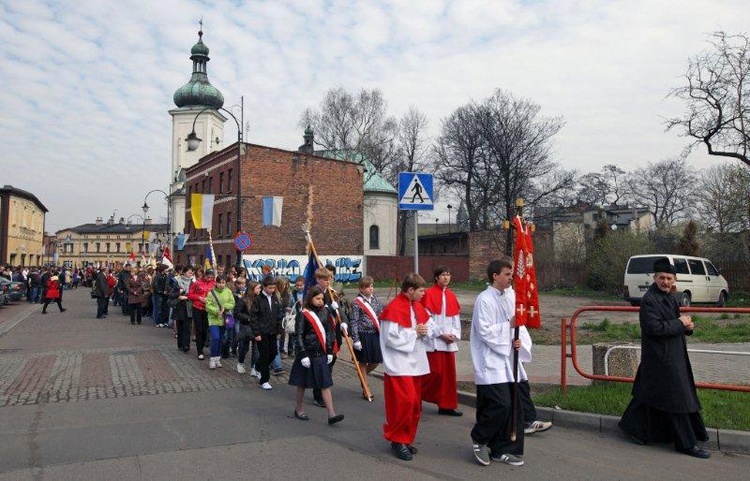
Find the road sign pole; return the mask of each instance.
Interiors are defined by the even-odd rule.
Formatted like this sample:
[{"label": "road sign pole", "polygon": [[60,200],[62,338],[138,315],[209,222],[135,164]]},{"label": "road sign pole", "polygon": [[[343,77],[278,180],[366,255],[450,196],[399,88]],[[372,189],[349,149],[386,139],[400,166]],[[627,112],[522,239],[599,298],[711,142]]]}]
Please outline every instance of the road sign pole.
[{"label": "road sign pole", "polygon": [[414,216],[414,271],[417,275],[419,272],[419,267],[418,244],[418,216],[419,210],[413,210]]}]

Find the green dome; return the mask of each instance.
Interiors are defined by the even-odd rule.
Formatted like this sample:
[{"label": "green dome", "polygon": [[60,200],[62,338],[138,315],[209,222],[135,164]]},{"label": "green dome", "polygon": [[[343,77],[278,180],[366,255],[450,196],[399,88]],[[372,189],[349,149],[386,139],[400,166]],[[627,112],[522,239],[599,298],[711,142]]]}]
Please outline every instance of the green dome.
[{"label": "green dome", "polygon": [[222,107],[224,101],[223,94],[209,82],[207,74],[207,66],[209,49],[202,41],[202,29],[199,33],[199,40],[191,49],[191,59],[193,62],[193,72],[190,81],[175,91],[172,99],[177,107],[209,107],[218,109]]}]

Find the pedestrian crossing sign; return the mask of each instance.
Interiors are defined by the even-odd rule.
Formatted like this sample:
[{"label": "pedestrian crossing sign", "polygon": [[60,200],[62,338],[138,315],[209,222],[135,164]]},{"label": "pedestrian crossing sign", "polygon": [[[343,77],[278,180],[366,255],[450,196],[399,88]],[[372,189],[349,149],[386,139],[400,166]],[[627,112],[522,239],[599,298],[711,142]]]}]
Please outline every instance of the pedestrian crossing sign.
[{"label": "pedestrian crossing sign", "polygon": [[399,210],[433,210],[434,206],[433,199],[433,178],[432,174],[408,172],[401,172],[399,175]]}]

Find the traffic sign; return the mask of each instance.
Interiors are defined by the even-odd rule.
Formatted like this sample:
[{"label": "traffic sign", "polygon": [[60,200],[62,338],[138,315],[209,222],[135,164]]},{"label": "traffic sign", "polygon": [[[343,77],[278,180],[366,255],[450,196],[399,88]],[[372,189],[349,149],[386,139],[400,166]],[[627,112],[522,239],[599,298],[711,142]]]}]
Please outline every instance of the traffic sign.
[{"label": "traffic sign", "polygon": [[433,210],[434,206],[433,201],[433,178],[432,174],[405,172],[399,173],[399,210]]},{"label": "traffic sign", "polygon": [[250,248],[252,244],[252,240],[250,234],[243,232],[238,232],[234,238],[234,243],[235,247],[238,251],[242,252]]}]

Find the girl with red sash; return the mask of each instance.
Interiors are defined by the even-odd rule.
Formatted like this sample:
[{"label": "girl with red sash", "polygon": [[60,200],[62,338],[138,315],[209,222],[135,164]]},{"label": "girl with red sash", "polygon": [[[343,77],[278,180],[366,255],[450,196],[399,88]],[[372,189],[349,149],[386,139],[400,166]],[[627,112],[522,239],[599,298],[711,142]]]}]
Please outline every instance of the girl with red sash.
[{"label": "girl with red sash", "polygon": [[303,408],[304,391],[308,388],[316,388],[321,390],[322,397],[328,412],[328,424],[332,425],[344,419],[344,415],[335,412],[330,388],[333,384],[331,372],[328,366],[333,360],[334,336],[333,330],[327,319],[327,310],[324,303],[324,295],[320,288],[314,286],[309,289],[305,299],[304,308],[297,316],[295,328],[295,346],[297,354],[290,373],[289,384],[297,387],[294,418],[304,421],[310,420]]},{"label": "girl with red sash", "polygon": [[379,337],[380,324],[378,318],[383,310],[383,305],[373,293],[373,277],[363,277],[359,282],[359,294],[351,304],[351,315],[350,319],[352,339],[356,357],[363,371],[369,374],[383,361]]},{"label": "girl with red sash", "polygon": [[445,266],[438,266],[434,272],[434,285],[426,290],[424,297],[420,301],[431,315],[439,335],[426,343],[430,372],[422,382],[422,400],[428,402],[438,404],[438,415],[462,416],[462,412],[457,410],[458,405],[456,363],[456,354],[461,334],[460,308],[456,295],[448,288],[451,278],[450,270]]},{"label": "girl with red sash", "polygon": [[429,366],[424,342],[436,334],[431,318],[419,301],[423,295],[425,282],[423,278],[417,274],[409,274],[403,281],[400,292],[385,308],[380,317],[380,342],[383,358],[384,372],[384,393],[386,422],[383,426],[383,433],[386,440],[390,441],[392,450],[398,459],[411,460],[417,449],[413,445],[421,414],[421,382],[425,374],[429,374]]}]

